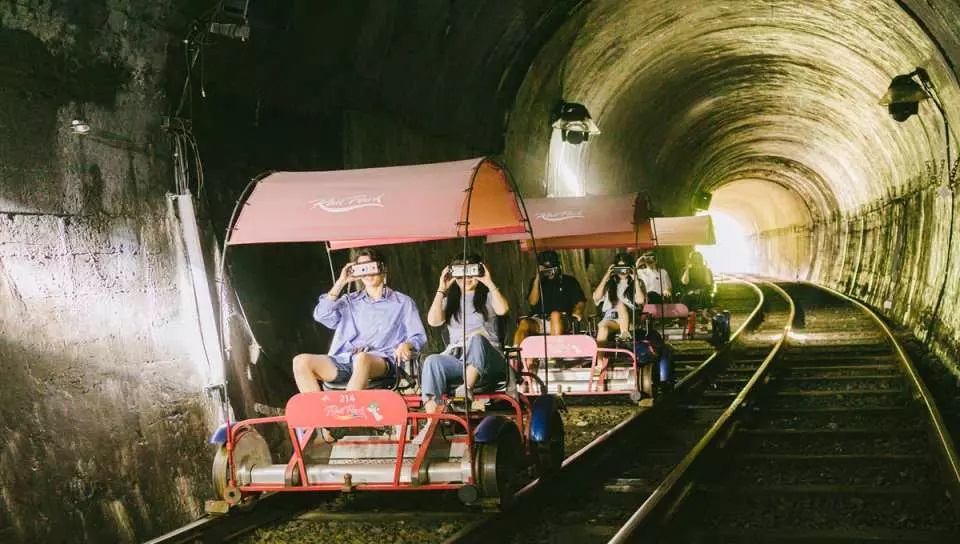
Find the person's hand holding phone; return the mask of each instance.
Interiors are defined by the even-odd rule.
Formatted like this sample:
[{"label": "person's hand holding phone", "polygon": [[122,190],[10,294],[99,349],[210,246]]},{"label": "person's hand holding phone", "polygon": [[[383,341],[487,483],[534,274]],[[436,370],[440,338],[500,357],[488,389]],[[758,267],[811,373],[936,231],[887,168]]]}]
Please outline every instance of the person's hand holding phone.
[{"label": "person's hand holding phone", "polygon": [[454,280],[450,272],[450,268],[451,267],[447,266],[442,269],[440,276],[438,287],[438,291],[445,294]]},{"label": "person's hand holding phone", "polygon": [[495,288],[490,272],[489,267],[481,265],[481,269],[483,273],[477,278],[479,282],[483,284],[492,290]]},{"label": "person's hand holding phone", "polygon": [[354,280],[351,275],[352,266],[355,263],[349,262],[342,268],[340,273],[334,284],[328,292],[327,296],[335,300],[346,285]]}]

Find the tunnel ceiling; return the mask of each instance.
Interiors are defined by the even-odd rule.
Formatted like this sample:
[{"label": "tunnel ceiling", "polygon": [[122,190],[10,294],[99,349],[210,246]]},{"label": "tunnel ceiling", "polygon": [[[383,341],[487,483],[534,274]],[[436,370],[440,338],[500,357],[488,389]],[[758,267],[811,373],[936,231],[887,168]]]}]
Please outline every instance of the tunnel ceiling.
[{"label": "tunnel ceiling", "polygon": [[942,123],[933,105],[921,105],[920,117],[901,124],[892,121],[878,101],[894,75],[925,66],[945,103],[953,104],[957,95],[954,77],[932,40],[895,1],[804,0],[800,1],[605,0],[590,2],[558,32],[534,62],[519,93],[508,131],[507,153],[526,191],[535,192],[544,175],[548,137],[547,112],[561,98],[586,104],[603,133],[591,141],[580,171],[587,193],[608,193],[639,189],[647,191],[665,212],[686,211],[689,195],[699,187],[715,192],[726,186],[718,206],[774,197],[784,212],[750,219],[757,227],[776,228],[797,220],[852,210],[896,190],[925,171],[931,160],[943,160]]}]

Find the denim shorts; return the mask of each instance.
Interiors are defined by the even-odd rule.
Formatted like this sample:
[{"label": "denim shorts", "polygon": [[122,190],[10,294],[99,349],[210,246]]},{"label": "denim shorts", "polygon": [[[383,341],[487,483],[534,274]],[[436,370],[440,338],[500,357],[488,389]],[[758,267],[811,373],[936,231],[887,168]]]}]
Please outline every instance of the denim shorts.
[{"label": "denim shorts", "polygon": [[612,321],[616,322],[618,319],[619,313],[617,309],[610,309],[603,312],[600,322],[608,321]]},{"label": "denim shorts", "polygon": [[[329,383],[335,384],[343,384],[348,382],[353,372],[353,358],[358,354],[350,353],[342,353],[335,355],[328,355],[333,362],[337,372],[336,378]],[[371,355],[375,355],[385,360],[388,367],[387,372],[383,377],[395,376],[396,372],[396,364],[392,356],[388,356],[381,353],[371,353]]]}]

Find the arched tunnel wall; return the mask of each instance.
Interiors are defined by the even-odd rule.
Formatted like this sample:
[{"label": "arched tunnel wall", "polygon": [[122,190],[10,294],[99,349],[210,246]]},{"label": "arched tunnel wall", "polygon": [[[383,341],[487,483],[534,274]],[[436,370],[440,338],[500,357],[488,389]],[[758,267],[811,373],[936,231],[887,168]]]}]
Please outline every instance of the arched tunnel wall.
[{"label": "arched tunnel wall", "polygon": [[[879,101],[894,75],[925,67],[950,119],[960,114],[956,71],[958,25],[947,4],[885,1],[850,3],[822,2],[636,2],[592,1],[573,14],[536,58],[520,92],[508,128],[506,153],[515,172],[531,193],[551,187],[553,170],[574,172],[582,193],[648,192],[656,209],[668,214],[692,212],[690,197],[697,189],[714,193],[711,210],[737,219],[751,240],[752,252],[743,267],[780,277],[810,279],[862,298],[923,338],[933,324],[935,350],[956,373],[960,268],[955,257],[957,239],[948,235],[956,230],[954,180],[947,175],[943,121],[930,99],[921,104],[918,116],[900,124],[891,119]],[[561,98],[586,105],[602,131],[572,158],[551,153],[544,112]]]},{"label": "arched tunnel wall", "polygon": [[[952,197],[941,195],[942,127],[934,109],[923,103],[919,117],[896,125],[876,103],[892,76],[922,65],[929,70],[951,118],[960,119],[960,101],[954,68],[960,60],[960,11],[948,0],[837,2],[542,0],[409,3],[405,0],[301,1],[270,29],[255,29],[249,42],[211,38],[191,80],[182,117],[191,120],[205,168],[203,191],[192,178],[208,239],[221,238],[232,204],[250,177],[271,169],[318,170],[457,159],[487,154],[503,156],[526,196],[541,196],[551,188],[596,193],[647,192],[664,214],[688,213],[694,189],[713,191],[714,205],[750,226],[758,271],[822,282],[863,298],[922,335],[945,284],[934,345],[946,362],[960,341],[960,240],[954,237],[949,273],[944,274]],[[180,100],[186,74],[182,41],[192,21],[211,6],[185,1],[104,0],[74,4],[23,0],[0,4],[0,282],[0,423],[8,438],[0,453],[0,541],[137,542],[192,519],[210,495],[207,434],[219,420],[202,390],[208,377],[176,212],[165,197],[173,188],[171,135],[161,128]],[[235,254],[230,275],[263,350],[250,345],[238,307],[230,301],[232,400],[239,416],[281,406],[292,390],[288,358],[298,350],[323,350],[326,334],[309,320],[312,301],[330,285],[324,253],[316,247],[283,246]],[[389,249],[390,260],[405,264],[393,281],[425,309],[440,269],[457,244]],[[579,149],[551,159],[549,115],[561,97],[586,104],[604,132]],[[487,250],[516,309],[529,271],[527,257],[507,247]],[[572,252],[567,263],[584,280],[597,271]],[[94,130],[82,138],[66,129],[74,118],[84,118]],[[551,184],[560,170],[578,187]]]}]

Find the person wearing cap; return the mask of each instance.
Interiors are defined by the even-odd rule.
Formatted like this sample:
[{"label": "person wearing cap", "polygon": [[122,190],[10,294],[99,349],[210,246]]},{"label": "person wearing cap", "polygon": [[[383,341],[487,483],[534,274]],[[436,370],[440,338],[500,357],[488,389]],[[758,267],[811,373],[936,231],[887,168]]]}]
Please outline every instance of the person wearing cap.
[{"label": "person wearing cap", "polygon": [[664,298],[669,298],[672,294],[672,283],[668,272],[664,269],[658,267],[655,254],[651,252],[646,252],[639,257],[636,262],[637,275],[645,287],[647,303],[652,303],[654,304],[662,302]]},{"label": "person wearing cap", "polygon": [[552,335],[560,335],[565,333],[563,314],[568,315],[578,321],[582,320],[586,299],[578,281],[572,276],[563,274],[559,257],[555,251],[545,251],[538,254],[538,272],[531,281],[528,293],[528,301],[534,316],[520,319],[514,337],[514,345],[518,345],[528,336],[545,332]]}]

